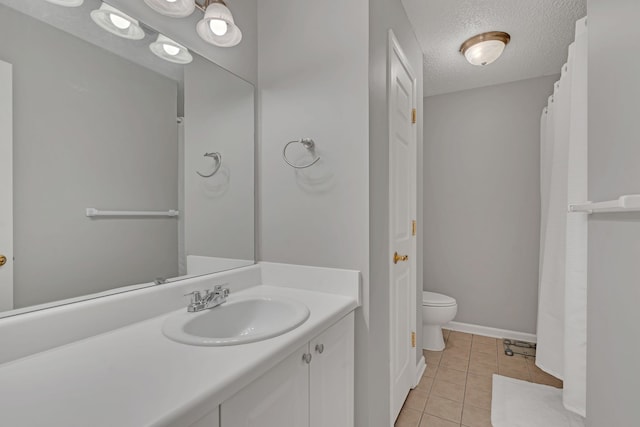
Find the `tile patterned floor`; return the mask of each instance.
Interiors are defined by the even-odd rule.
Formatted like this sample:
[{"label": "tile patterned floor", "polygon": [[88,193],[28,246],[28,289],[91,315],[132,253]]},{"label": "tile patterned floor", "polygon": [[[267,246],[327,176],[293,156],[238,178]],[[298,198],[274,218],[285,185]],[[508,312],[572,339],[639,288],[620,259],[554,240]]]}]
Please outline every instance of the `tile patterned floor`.
[{"label": "tile patterned floor", "polygon": [[533,358],[516,355],[509,357],[504,354],[501,340],[482,336],[444,330],[446,349],[440,352],[424,351],[427,368],[418,386],[410,392],[394,427],[491,427],[490,414],[491,407],[492,377],[494,373],[510,377],[561,388],[563,383],[556,378],[547,374],[535,366]]}]

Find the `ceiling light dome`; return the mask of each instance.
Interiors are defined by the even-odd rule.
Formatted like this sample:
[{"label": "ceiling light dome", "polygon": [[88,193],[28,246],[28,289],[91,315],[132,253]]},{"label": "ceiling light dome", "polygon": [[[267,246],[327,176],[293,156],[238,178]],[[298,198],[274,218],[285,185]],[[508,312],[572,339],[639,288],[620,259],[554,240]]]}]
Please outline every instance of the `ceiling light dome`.
[{"label": "ceiling light dome", "polygon": [[193,58],[189,51],[186,47],[159,33],[157,40],[155,42],[151,43],[149,47],[152,53],[161,58],[170,62],[181,64],[187,64],[192,62]]},{"label": "ceiling light dome", "polygon": [[94,22],[102,28],[111,33],[120,37],[133,40],[139,40],[144,38],[145,34],[137,20],[117,9],[109,5],[102,3],[99,9],[93,10],[90,15]]},{"label": "ceiling light dome", "polygon": [[233,16],[223,0],[207,0],[207,5],[204,17],[196,26],[197,33],[203,40],[211,44],[222,47],[231,47],[236,45],[242,40],[242,32],[234,22]]},{"label": "ceiling light dome", "polygon": [[77,7],[82,5],[84,1],[85,0],[45,0],[48,2],[56,5],[68,7]]},{"label": "ceiling light dome", "polygon": [[493,31],[491,32],[483,33],[470,38],[463,43],[460,48],[460,52],[464,55],[468,62],[473,65],[484,66],[490,64],[499,58],[503,52],[506,46],[510,41],[510,35],[505,32]]},{"label": "ceiling light dome", "polygon": [[166,16],[177,18],[181,18],[186,17],[192,14],[196,8],[196,4],[195,0],[144,0],[145,4],[157,12]]}]

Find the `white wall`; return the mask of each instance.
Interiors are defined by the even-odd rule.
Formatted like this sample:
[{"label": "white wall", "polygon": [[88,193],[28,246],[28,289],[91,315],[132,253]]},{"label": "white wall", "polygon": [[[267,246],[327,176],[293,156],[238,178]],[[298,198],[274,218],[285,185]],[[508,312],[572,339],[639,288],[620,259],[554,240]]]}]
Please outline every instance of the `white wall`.
[{"label": "white wall", "polygon": [[[587,386],[587,423],[589,427],[638,425],[638,391],[640,387],[638,324],[640,324],[640,281],[640,213],[623,214],[596,214],[589,217],[588,322]],[[640,110],[640,59],[631,53],[640,39],[640,27],[637,22],[640,12],[640,3],[636,0],[590,0],[588,4],[589,82],[589,199],[595,201],[611,200],[625,194],[640,194],[640,122],[637,115]]]},{"label": "white wall", "polygon": [[528,333],[536,332],[540,214],[540,116],[558,76],[550,76],[425,98],[424,207],[425,236],[424,245],[424,289],[449,295],[456,298],[459,307],[455,321]]},{"label": "white wall", "polygon": [[177,275],[177,227],[175,218],[120,220],[90,219],[85,216],[85,208],[160,210],[174,209],[177,205],[177,83],[34,19],[0,5],[0,39],[13,41],[0,45],[0,59],[14,64],[14,161],[15,308],[102,291],[118,286],[151,281],[156,277]]},{"label": "white wall", "polygon": [[[369,211],[368,56],[368,2],[364,0],[310,2],[295,0],[271,0],[258,3],[260,144],[259,151],[259,260],[355,269],[363,272],[364,307],[358,310],[356,318],[357,397],[362,400],[368,391],[361,386],[367,375],[368,332]],[[314,138],[321,161],[312,167],[298,172],[286,164],[281,156],[284,143],[302,137]],[[309,159],[299,143],[288,151],[292,160],[304,161]],[[356,415],[360,426],[368,426],[359,411]]]},{"label": "white wall", "polygon": [[[371,136],[369,176],[370,184],[370,278],[370,362],[367,388],[369,395],[368,407],[369,419],[369,426],[383,426],[390,417],[389,341],[389,207],[389,135],[387,105],[387,78],[388,30],[392,29],[412,67],[417,81],[417,95],[423,94],[423,54],[400,0],[371,0],[370,5],[370,66],[369,131]],[[416,356],[418,361],[422,356],[422,343],[421,296],[423,244],[422,204],[423,170],[422,166],[423,144],[422,104],[418,99],[417,148],[418,208],[417,263],[417,283],[416,308],[418,315]]]}]

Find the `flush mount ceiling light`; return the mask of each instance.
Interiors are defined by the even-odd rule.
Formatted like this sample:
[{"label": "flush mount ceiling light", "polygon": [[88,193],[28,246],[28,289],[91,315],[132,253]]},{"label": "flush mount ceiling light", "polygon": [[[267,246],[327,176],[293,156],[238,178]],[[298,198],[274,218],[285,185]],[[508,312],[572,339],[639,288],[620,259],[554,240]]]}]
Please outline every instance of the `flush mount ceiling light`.
[{"label": "flush mount ceiling light", "polygon": [[109,5],[102,3],[99,9],[93,10],[90,15],[94,22],[102,28],[115,35],[128,39],[135,40],[139,40],[144,38],[145,34],[138,21],[121,11]]},{"label": "flush mount ceiling light", "polygon": [[199,36],[205,41],[211,44],[221,47],[231,47],[236,45],[242,40],[242,32],[234,22],[233,15],[223,0],[206,0],[204,5],[205,9],[204,18],[198,22],[196,29]]},{"label": "flush mount ceiling light", "polygon": [[155,42],[151,43],[149,47],[152,53],[161,58],[168,61],[179,64],[187,64],[192,62],[193,58],[189,51],[186,47],[159,33],[157,40]]},{"label": "flush mount ceiling light", "polygon": [[499,58],[503,52],[506,46],[510,41],[510,36],[507,32],[493,31],[480,34],[470,38],[463,43],[460,48],[460,52],[464,55],[468,62],[474,65],[483,66],[490,64]]},{"label": "flush mount ceiling light", "polygon": [[48,2],[56,5],[68,7],[77,7],[82,5],[84,1],[85,0],[45,0]]},{"label": "flush mount ceiling light", "polygon": [[177,18],[187,17],[193,13],[196,7],[196,3],[195,0],[144,0],[145,3],[151,8],[157,12],[166,16]]}]

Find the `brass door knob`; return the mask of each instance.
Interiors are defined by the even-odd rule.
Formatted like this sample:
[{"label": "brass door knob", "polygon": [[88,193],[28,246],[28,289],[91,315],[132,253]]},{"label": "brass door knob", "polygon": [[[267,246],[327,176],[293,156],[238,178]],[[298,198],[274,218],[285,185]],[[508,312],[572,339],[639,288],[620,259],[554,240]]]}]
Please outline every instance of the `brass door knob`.
[{"label": "brass door knob", "polygon": [[395,252],[393,257],[393,261],[395,265],[396,264],[400,261],[407,261],[409,258],[409,256],[407,255],[400,256],[397,252]]},{"label": "brass door knob", "polygon": [[0,255],[0,267],[5,265],[7,261],[7,260],[6,256],[2,255]]}]

